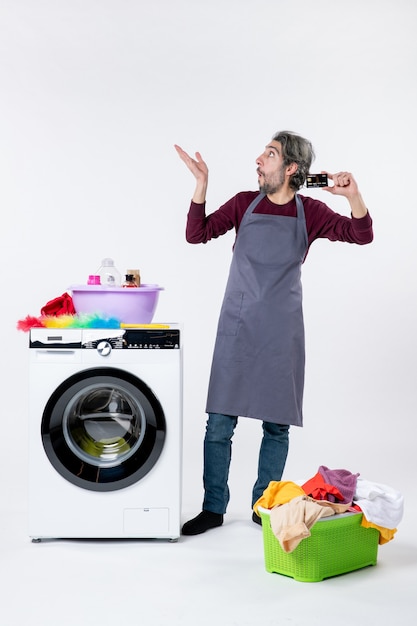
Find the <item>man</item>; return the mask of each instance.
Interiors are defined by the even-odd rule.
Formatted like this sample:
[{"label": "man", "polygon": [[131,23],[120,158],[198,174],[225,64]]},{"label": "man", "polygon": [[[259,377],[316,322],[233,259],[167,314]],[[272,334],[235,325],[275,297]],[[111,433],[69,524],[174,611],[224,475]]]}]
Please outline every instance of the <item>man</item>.
[{"label": "man", "polygon": [[[276,134],[256,161],[259,192],[241,192],[213,213],[206,217],[205,204],[209,170],[198,151],[192,159],[180,146],[175,146],[178,154],[195,177],[196,185],[187,220],[186,236],[189,243],[204,243],[235,228],[236,236],[231,266],[219,320],[210,378],[206,410],[208,417],[204,442],[204,496],[202,512],[183,526],[183,535],[197,535],[222,524],[229,499],[228,477],[231,454],[231,441],[239,415],[262,421],[263,435],[259,453],[258,476],[252,491],[252,507],[271,481],[280,481],[288,454],[288,433],[290,425],[302,426],[302,407],[304,380],[304,333],[301,285],[301,268],[311,244],[317,237],[359,244],[368,244],[373,240],[372,222],[355,180],[350,172],[327,173],[333,185],[322,188],[332,194],[346,197],[350,205],[351,217],[345,217],[334,212],[322,202],[296,193],[304,184],[314,157],[313,147],[309,141],[292,132],[283,131]],[[260,518],[253,512],[252,520],[260,524]]]}]

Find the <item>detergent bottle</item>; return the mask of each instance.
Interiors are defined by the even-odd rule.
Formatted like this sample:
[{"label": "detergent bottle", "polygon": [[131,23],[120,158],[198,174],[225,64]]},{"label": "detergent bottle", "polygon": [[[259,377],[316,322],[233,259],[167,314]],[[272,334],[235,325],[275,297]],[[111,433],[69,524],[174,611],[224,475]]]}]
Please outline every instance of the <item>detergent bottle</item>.
[{"label": "detergent bottle", "polygon": [[121,275],[117,268],[115,267],[113,259],[109,258],[103,259],[100,267],[97,272],[100,277],[100,282],[102,286],[113,287],[121,287]]}]

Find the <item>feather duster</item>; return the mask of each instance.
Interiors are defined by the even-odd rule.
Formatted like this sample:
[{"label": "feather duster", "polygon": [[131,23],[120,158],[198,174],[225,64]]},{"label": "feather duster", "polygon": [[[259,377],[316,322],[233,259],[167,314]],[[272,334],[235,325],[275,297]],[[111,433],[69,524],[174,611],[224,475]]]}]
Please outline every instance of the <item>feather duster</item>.
[{"label": "feather duster", "polygon": [[17,329],[22,331],[27,332],[32,328],[109,328],[115,329],[120,328],[120,320],[113,318],[106,318],[102,317],[98,314],[86,314],[74,315],[64,314],[58,316],[48,315],[44,315],[37,317],[28,315],[25,319],[17,321]]}]

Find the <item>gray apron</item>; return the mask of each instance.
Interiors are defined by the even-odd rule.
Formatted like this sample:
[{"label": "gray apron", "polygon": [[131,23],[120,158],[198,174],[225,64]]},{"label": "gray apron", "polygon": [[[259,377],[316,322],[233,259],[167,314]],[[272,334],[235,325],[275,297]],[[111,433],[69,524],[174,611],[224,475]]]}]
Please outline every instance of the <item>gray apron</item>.
[{"label": "gray apron", "polygon": [[297,218],[254,213],[254,209],[265,195],[259,194],[245,212],[239,228],[219,320],[209,384],[206,412],[249,417],[286,425],[302,425],[302,408],[305,358],[304,329],[302,305],[301,267],[308,245],[308,240],[302,199],[296,194]]}]

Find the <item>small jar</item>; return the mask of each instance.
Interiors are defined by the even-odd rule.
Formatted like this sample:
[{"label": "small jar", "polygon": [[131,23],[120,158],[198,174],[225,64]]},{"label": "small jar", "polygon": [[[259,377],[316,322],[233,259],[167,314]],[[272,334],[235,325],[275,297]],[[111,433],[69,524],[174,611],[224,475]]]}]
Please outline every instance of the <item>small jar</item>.
[{"label": "small jar", "polygon": [[87,282],[88,285],[100,285],[101,283],[100,276],[98,275],[89,275]]},{"label": "small jar", "polygon": [[136,283],[136,286],[139,287],[141,286],[141,282],[140,271],[139,269],[126,269],[126,274],[133,274],[134,279]]},{"label": "small jar", "polygon": [[122,286],[122,287],[129,288],[137,288],[138,286],[134,278],[134,275],[132,274],[126,274],[125,276],[125,280]]}]

